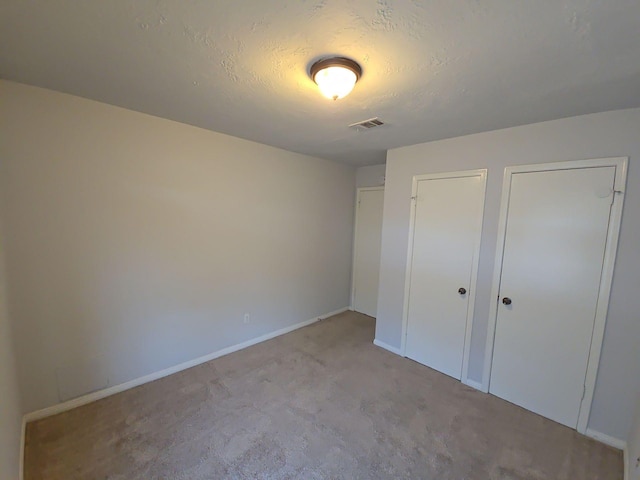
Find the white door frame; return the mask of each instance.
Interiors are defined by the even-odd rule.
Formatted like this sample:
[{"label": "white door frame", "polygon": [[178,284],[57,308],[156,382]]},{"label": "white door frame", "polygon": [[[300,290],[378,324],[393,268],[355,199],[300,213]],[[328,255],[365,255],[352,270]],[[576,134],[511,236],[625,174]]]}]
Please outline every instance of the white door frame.
[{"label": "white door frame", "polygon": [[385,187],[383,186],[377,186],[373,187],[358,187],[357,190],[355,208],[355,218],[352,245],[352,262],[351,281],[350,304],[350,310],[354,311],[355,289],[355,277],[357,253],[357,237],[359,221],[359,206],[362,192],[369,191],[384,191]]},{"label": "white door frame", "polygon": [[498,302],[507,223],[508,207],[511,189],[512,175],[519,173],[604,167],[616,167],[614,183],[613,204],[611,210],[595,318],[585,381],[585,392],[580,407],[577,429],[581,433],[586,433],[591,407],[604,334],[615,260],[616,256],[627,172],[628,157],[607,158],[536,164],[506,167],[504,174],[492,288],[492,296],[487,333],[482,384],[482,391],[489,392],[498,308]]},{"label": "white door frame", "polygon": [[474,247],[471,276],[469,288],[469,294],[464,343],[461,382],[467,383],[471,337],[476,295],[476,289],[484,213],[486,190],[487,169],[476,169],[463,171],[417,175],[413,177],[410,214],[409,235],[405,280],[405,286],[403,308],[403,317],[401,343],[401,354],[406,358],[406,338],[408,327],[409,305],[413,247],[413,240],[415,225],[415,219],[417,204],[416,199],[418,182],[424,180],[430,180],[456,178],[477,177],[482,178],[482,203],[478,220],[480,231]]}]

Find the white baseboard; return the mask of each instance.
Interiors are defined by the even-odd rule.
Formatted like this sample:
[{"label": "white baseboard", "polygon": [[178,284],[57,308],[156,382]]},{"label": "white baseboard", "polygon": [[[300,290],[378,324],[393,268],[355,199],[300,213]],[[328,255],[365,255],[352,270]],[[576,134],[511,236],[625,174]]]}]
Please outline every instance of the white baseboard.
[{"label": "white baseboard", "polygon": [[349,310],[348,306],[337,310],[294,325],[277,330],[258,337],[217,351],[212,353],[180,364],[118,385],[113,386],[45,408],[25,414],[23,422],[24,424],[70,410],[139,386],[179,372],[268,340],[288,333]]},{"label": "white baseboard", "polygon": [[400,349],[392,346],[384,342],[377,340],[379,339],[374,339],[374,345],[389,351],[397,355],[402,356],[403,356]]},{"label": "white baseboard", "polygon": [[627,450],[627,442],[623,440],[607,435],[589,428],[586,429],[585,435],[607,445],[623,451]]},{"label": "white baseboard", "polygon": [[462,383],[466,385],[476,389],[477,390],[484,392],[484,388],[482,384],[468,378],[463,380],[462,379]]},{"label": "white baseboard", "polygon": [[[318,316],[318,320],[324,320],[329,318],[340,314],[351,310],[350,309],[349,307],[344,307],[329,313],[323,315],[319,317]],[[298,326],[296,325],[293,327],[289,327],[291,332],[292,331],[307,325],[305,325],[299,324],[302,326]],[[284,334],[282,333],[283,334],[279,334],[273,336],[275,337]],[[310,322],[309,324],[314,323],[314,321],[307,321]],[[284,332],[284,333],[288,333],[289,332]],[[306,323],[308,322],[304,322],[302,323]]]}]

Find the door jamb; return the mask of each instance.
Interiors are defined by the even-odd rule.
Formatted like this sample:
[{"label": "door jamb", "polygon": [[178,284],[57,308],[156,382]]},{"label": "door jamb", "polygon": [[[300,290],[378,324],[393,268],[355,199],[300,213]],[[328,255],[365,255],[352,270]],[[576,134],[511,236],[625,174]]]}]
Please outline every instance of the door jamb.
[{"label": "door jamb", "polygon": [[359,206],[362,192],[371,191],[384,191],[385,189],[384,185],[380,186],[368,187],[358,187],[356,190],[356,197],[354,218],[355,216],[352,244],[352,258],[350,304],[350,310],[355,311],[355,287],[357,248],[357,239],[359,220]]},{"label": "door jamb", "polygon": [[476,239],[472,260],[472,268],[469,287],[469,298],[466,321],[461,378],[462,383],[467,384],[470,352],[471,336],[473,324],[473,318],[476,298],[477,280],[485,205],[487,169],[476,169],[461,171],[431,174],[414,175],[412,182],[411,206],[410,213],[409,235],[405,273],[405,283],[403,307],[401,343],[401,354],[406,358],[406,337],[408,329],[408,316],[409,298],[411,283],[411,274],[413,250],[413,240],[415,225],[415,219],[417,203],[416,198],[419,181],[455,178],[480,177],[482,181],[482,201],[478,218],[479,233]]},{"label": "door jamb", "polygon": [[596,311],[585,380],[585,390],[580,406],[577,427],[579,433],[586,433],[595,386],[605,328],[621,221],[628,164],[628,157],[615,157],[550,163],[535,164],[505,167],[504,175],[492,287],[492,297],[489,316],[481,391],[489,392],[498,309],[500,287],[510,193],[512,176],[518,173],[522,173],[604,167],[615,167],[613,202],[611,209]]}]

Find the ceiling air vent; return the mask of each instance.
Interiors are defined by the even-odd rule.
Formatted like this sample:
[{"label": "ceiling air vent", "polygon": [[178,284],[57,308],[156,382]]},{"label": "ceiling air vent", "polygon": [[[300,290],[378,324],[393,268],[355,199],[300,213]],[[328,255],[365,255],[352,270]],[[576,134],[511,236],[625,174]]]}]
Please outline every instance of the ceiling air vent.
[{"label": "ceiling air vent", "polygon": [[363,129],[369,129],[384,125],[384,124],[379,118],[375,117],[370,119],[369,119],[351,124],[352,125],[349,125],[350,128]]}]

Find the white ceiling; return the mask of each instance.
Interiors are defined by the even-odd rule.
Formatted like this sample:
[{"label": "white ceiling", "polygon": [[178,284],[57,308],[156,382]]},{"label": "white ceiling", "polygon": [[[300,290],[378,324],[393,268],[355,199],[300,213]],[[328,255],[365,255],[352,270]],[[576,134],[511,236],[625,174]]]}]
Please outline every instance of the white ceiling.
[{"label": "white ceiling", "polygon": [[[358,165],[382,163],[389,148],[545,120],[607,110],[640,106],[640,0],[631,0],[188,0],[0,0],[0,77],[62,91],[299,152]],[[306,73],[313,60],[333,54],[352,57],[363,66],[363,76],[350,97],[335,102],[323,98]],[[349,129],[346,125],[378,115],[387,125],[363,133]]]}]

